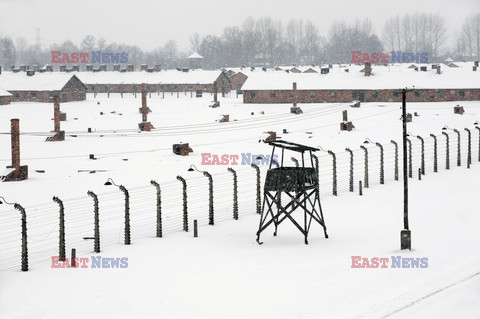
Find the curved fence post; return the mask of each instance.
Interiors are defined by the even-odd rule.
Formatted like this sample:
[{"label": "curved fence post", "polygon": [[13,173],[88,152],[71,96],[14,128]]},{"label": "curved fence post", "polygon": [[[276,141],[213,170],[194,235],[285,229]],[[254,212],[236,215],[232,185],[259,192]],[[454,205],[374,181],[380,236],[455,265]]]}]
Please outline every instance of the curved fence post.
[{"label": "curved fence post", "polygon": [[205,171],[204,170],[203,175],[207,177],[209,181],[209,225],[214,225],[214,207],[213,188],[213,179],[211,174]]},{"label": "curved fence post", "polygon": [[444,132],[442,132],[443,136],[444,134],[446,138],[446,169],[449,170],[450,168],[450,156],[449,141],[449,137],[448,133]]},{"label": "curved fence post", "polygon": [[256,170],[256,210],[257,214],[261,214],[261,197],[260,178],[260,170],[258,166],[254,164],[250,164],[252,165],[250,166]]},{"label": "curved fence post", "polygon": [[186,182],[184,178],[180,176],[175,177],[182,183],[183,195],[183,230],[187,232],[188,232],[188,215],[187,196],[187,186]]},{"label": "curved fence post", "polygon": [[337,169],[336,156],[334,152],[330,150],[326,151],[332,156],[333,163],[332,176],[333,174],[332,189],[332,193],[335,197],[336,196],[338,195],[337,188]]},{"label": "curved fence post", "polygon": [[480,127],[476,126],[475,128],[479,131],[479,136],[478,140],[479,138],[478,153],[478,160],[480,163]]},{"label": "curved fence post", "polygon": [[383,146],[379,143],[377,141],[376,146],[378,146],[380,149],[380,184],[384,184],[384,151]]},{"label": "curved fence post", "polygon": [[368,150],[365,146],[361,145],[360,148],[364,150],[365,155],[364,160],[364,185],[362,185],[366,188],[369,188],[369,180],[368,163]]},{"label": "curved fence post", "polygon": [[124,235],[124,244],[126,245],[130,245],[131,243],[131,238],[130,217],[130,211],[129,198],[130,198],[128,190],[122,185],[120,185],[119,188],[124,194],[125,198],[125,215],[124,220],[125,218]]},{"label": "curved fence post", "polygon": [[457,135],[457,166],[461,166],[461,137],[460,133],[457,129],[453,129],[453,130]]},{"label": "curved fence post", "polygon": [[291,159],[294,163],[296,167],[299,167],[299,163],[297,159],[295,157],[291,157]]},{"label": "curved fence post", "polygon": [[65,236],[65,228],[64,207],[63,203],[58,197],[54,196],[53,201],[57,203],[59,206],[59,255],[60,261],[65,261],[66,257]]},{"label": "curved fence post", "polygon": [[420,140],[421,144],[421,169],[422,175],[425,175],[425,147],[424,140],[421,136],[417,135],[417,138]]},{"label": "curved fence post", "polygon": [[437,146],[437,138],[434,134],[430,134],[430,135],[434,140],[434,164],[433,162],[434,168],[434,172],[438,172],[438,164],[437,157],[438,159]]},{"label": "curved fence post", "polygon": [[27,230],[27,225],[26,214],[25,210],[20,204],[16,203],[15,202],[14,207],[14,208],[21,212],[22,217],[21,222],[22,220],[22,229],[21,234],[22,232],[21,257],[21,270],[24,271],[28,271],[28,251]]},{"label": "curved fence post", "polygon": [[229,167],[227,170],[231,173],[233,174],[233,218],[236,220],[238,220],[238,186],[237,175],[236,171]]},{"label": "curved fence post", "polygon": [[350,155],[350,159],[349,178],[349,191],[352,192],[354,191],[354,157],[353,152],[351,149],[347,148],[345,149]]},{"label": "curved fence post", "polygon": [[395,181],[398,181],[399,179],[399,170],[398,153],[398,145],[396,141],[392,140],[391,141],[391,142],[394,146],[395,157],[394,162],[394,177]]},{"label": "curved fence post", "polygon": [[87,195],[93,198],[94,202],[94,252],[96,253],[100,253],[100,241],[99,220],[99,205],[98,196],[94,193],[91,191],[87,191]]},{"label": "curved fence post", "polygon": [[150,182],[156,189],[156,237],[162,238],[161,237],[163,236],[162,229],[162,222],[161,201],[161,190],[160,186],[156,181],[152,180]]},{"label": "curved fence post", "polygon": [[472,163],[471,156],[471,132],[468,128],[464,128],[464,129],[467,133],[468,137],[468,142],[467,159],[467,164],[468,168]]}]

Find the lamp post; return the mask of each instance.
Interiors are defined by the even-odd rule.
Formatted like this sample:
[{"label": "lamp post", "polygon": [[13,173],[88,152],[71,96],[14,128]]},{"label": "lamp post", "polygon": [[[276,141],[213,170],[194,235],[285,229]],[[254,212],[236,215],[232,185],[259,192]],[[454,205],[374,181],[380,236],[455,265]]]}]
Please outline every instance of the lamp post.
[{"label": "lamp post", "polygon": [[22,224],[22,232],[21,257],[21,270],[24,271],[28,271],[28,252],[27,231],[27,227],[26,214],[25,210],[20,204],[16,203],[11,203],[7,202],[4,198],[0,196],[0,204],[5,204],[14,206],[14,208],[20,212],[22,216],[21,218]]},{"label": "lamp post", "polygon": [[374,143],[380,150],[380,184],[384,184],[384,151],[383,147],[380,143],[376,142],[372,142],[368,137],[364,142],[364,144]]},{"label": "lamp post", "polygon": [[131,237],[130,220],[129,193],[127,189],[122,185],[118,185],[114,183],[114,181],[110,178],[108,178],[107,182],[103,185],[108,185],[106,186],[112,185],[116,186],[124,193],[125,199],[125,217],[124,238],[124,244],[126,245],[130,245],[131,243]]},{"label": "lamp post", "polygon": [[192,164],[188,170],[189,172],[196,171],[201,173],[208,178],[209,182],[209,225],[214,225],[214,211],[213,190],[213,179],[211,174],[206,171],[201,171],[197,169],[195,165]]}]

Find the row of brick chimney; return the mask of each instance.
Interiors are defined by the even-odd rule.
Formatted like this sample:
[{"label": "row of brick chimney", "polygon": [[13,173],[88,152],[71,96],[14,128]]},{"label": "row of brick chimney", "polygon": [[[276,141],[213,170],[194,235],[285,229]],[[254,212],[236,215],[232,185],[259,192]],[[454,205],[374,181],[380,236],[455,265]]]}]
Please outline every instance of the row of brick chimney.
[{"label": "row of brick chimney", "polygon": [[[47,65],[43,68],[39,68],[38,65],[34,65],[31,67],[28,65],[20,65],[19,67],[13,66],[11,67],[11,71],[15,73],[32,71],[39,72],[53,72],[54,70],[53,65]],[[95,66],[91,64],[87,64],[85,67],[85,71],[90,72],[103,72],[107,71],[107,64],[102,64],[98,66]],[[112,71],[123,72],[131,72],[135,71],[135,66],[132,64],[128,64],[122,68],[120,64],[113,64]],[[59,65],[58,70],[61,72],[80,72],[81,70],[80,65],[73,65],[67,68],[67,65]],[[151,72],[161,72],[161,65],[154,65],[154,68],[150,67],[146,64],[142,64],[140,67],[140,71]],[[1,68],[0,73],[1,75]]]}]

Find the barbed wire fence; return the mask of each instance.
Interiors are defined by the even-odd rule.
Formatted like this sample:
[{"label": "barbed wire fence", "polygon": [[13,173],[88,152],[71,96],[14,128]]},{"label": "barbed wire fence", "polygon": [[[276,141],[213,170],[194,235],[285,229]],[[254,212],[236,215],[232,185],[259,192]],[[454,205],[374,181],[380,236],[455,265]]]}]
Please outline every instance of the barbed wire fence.
[{"label": "barbed wire fence", "polygon": [[[197,220],[200,227],[220,227],[209,225],[213,216],[216,225],[227,220],[234,220],[257,213],[257,189],[262,187],[268,166],[259,164],[260,180],[257,179],[257,170],[247,165],[234,166],[234,173],[226,167],[224,172],[212,174],[213,185],[210,190],[209,180],[199,172],[182,173],[181,177],[186,183],[186,205],[183,197],[182,184],[177,179],[159,184],[158,188],[152,183],[136,186],[125,185],[128,195],[116,186],[110,186],[105,192],[94,194],[85,189],[85,196],[73,198],[58,198],[38,204],[24,207],[26,214],[28,232],[22,233],[22,217],[17,208],[9,205],[0,205],[0,272],[18,270],[22,264],[22,240],[26,240],[28,247],[28,264],[32,269],[37,264],[65,254],[74,247],[78,256],[106,251],[109,246],[126,243],[128,215],[128,236],[132,244],[143,238],[164,237],[184,229],[185,213],[193,235],[193,221]],[[396,153],[394,143],[388,140],[365,144],[340,151],[325,150],[317,152],[319,184],[321,197],[338,196],[351,192],[358,193],[358,181],[364,183],[367,176],[370,189],[384,183],[390,183],[402,179],[401,160],[401,142]],[[426,175],[446,170],[448,161],[451,170],[458,169],[457,163],[466,168],[480,163],[480,131],[460,129],[456,131],[437,132],[429,136],[409,136],[413,150],[410,154],[413,173],[412,178],[416,178],[418,170]],[[284,166],[296,166],[297,159],[285,157]],[[315,163],[314,159],[305,156],[305,164]],[[98,217],[95,212],[98,199]],[[460,153],[456,152],[460,140]],[[210,205],[213,194],[213,207]]]}]

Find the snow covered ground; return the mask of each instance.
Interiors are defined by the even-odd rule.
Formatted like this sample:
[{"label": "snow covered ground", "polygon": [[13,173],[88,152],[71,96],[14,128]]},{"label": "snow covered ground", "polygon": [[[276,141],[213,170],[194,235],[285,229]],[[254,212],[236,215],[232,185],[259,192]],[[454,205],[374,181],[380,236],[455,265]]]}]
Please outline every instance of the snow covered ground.
[{"label": "snow covered ground", "polygon": [[[64,142],[43,142],[53,127],[53,105],[37,103],[14,103],[0,108],[0,133],[0,156],[0,167],[10,165],[10,118],[20,118],[22,165],[29,165],[30,180],[16,183],[0,183],[0,195],[9,201],[21,203],[27,210],[29,237],[30,271],[20,272],[20,221],[18,212],[8,205],[0,205],[0,318],[49,318],[62,315],[77,318],[89,315],[109,317],[226,318],[380,318],[388,315],[394,318],[478,318],[480,314],[478,303],[480,247],[479,216],[480,164],[478,160],[479,131],[472,124],[480,119],[480,102],[463,102],[466,112],[463,116],[453,114],[454,103],[408,103],[408,110],[419,114],[409,125],[409,132],[425,138],[426,174],[421,181],[415,180],[420,163],[420,140],[411,136],[414,178],[410,179],[410,222],[413,251],[399,251],[400,231],[403,227],[403,184],[394,180],[394,156],[392,139],[400,142],[401,130],[399,103],[364,103],[359,110],[344,104],[323,104],[301,105],[304,115],[289,114],[290,105],[247,105],[232,96],[221,98],[221,108],[209,109],[211,97],[197,98],[153,95],[147,104],[152,111],[148,118],[157,129],[149,133],[138,133],[140,96],[113,94],[109,97],[89,95],[87,101],[61,104],[69,119],[61,125],[67,136]],[[263,246],[255,243],[259,217],[255,213],[255,172],[249,165],[233,165],[239,176],[239,221],[232,220],[232,176],[225,165],[201,165],[202,153],[223,154],[270,154],[271,148],[258,140],[265,138],[271,129],[284,139],[330,150],[337,154],[339,196],[332,196],[332,157],[325,152],[319,152],[322,204],[330,239],[325,239],[320,228],[313,226],[308,246],[304,245],[300,233],[287,223],[282,224],[276,238],[269,229],[262,234]],[[50,257],[58,255],[58,206],[50,199],[56,195],[65,202],[67,252],[76,247],[78,257],[94,257],[92,241],[82,239],[93,235],[93,201],[86,195],[88,189],[99,194],[102,250],[99,256],[117,258],[128,257],[128,269],[51,269]],[[352,256],[388,258],[392,256],[428,258],[428,268],[352,268]],[[128,188],[131,194],[132,246],[123,246],[123,195],[115,186],[103,186],[108,177]],[[182,231],[181,183],[175,179],[177,175],[185,176],[188,186],[189,219],[199,219],[199,239]],[[149,183],[153,179],[161,184],[164,222],[164,238],[155,238],[155,190]],[[208,226],[208,180],[200,173],[186,171],[192,164],[213,174],[216,225]],[[444,124],[461,131],[461,167],[456,166],[456,135],[450,130],[450,170],[445,170],[445,137],[441,134]],[[363,180],[364,154],[360,144],[369,148],[370,187],[361,198],[357,192],[358,181]],[[362,144],[367,137],[385,147],[385,185],[379,185],[379,150],[374,144]],[[349,157],[345,146],[355,151],[355,193],[348,192]],[[179,142],[188,142],[195,152],[186,157],[173,156],[171,146]],[[353,132],[340,132],[341,112],[346,108],[356,128]],[[472,130],[472,168],[466,169],[467,137],[464,127]],[[433,141],[430,132],[438,136],[438,173],[433,173]],[[217,123],[221,114],[229,114],[231,123]],[[267,167],[261,166],[262,184]],[[89,154],[94,154],[97,160],[89,160]]]}]

